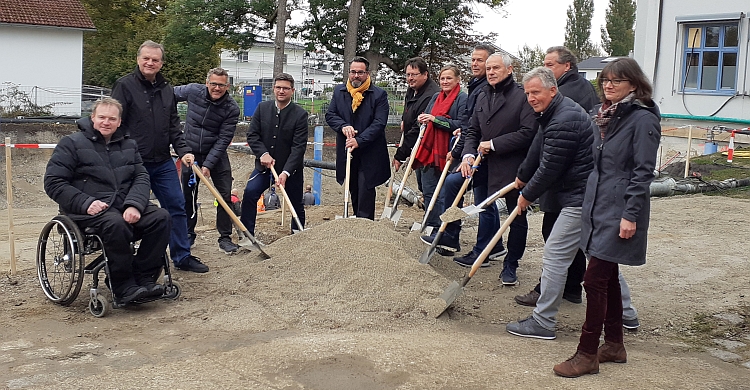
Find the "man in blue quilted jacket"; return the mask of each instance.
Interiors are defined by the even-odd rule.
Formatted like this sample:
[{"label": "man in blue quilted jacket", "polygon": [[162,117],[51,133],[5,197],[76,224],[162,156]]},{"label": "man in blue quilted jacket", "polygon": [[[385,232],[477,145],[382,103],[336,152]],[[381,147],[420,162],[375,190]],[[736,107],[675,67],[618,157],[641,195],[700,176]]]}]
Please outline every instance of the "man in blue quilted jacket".
[{"label": "man in blue quilted jacket", "polygon": [[[227,71],[221,68],[213,68],[208,72],[205,85],[196,83],[175,87],[174,91],[177,101],[188,101],[188,110],[184,128],[185,140],[195,157],[195,162],[199,165],[204,176],[212,179],[214,186],[227,204],[231,204],[232,176],[227,150],[234,136],[240,111],[238,105],[227,92],[229,87]],[[182,188],[185,199],[185,207],[188,218],[188,235],[192,246],[196,240],[195,227],[197,223],[197,203],[199,179],[191,182],[192,169],[182,169]],[[230,217],[222,207],[217,207],[216,226],[220,235],[218,242],[220,251],[229,254],[236,252],[239,247],[231,241],[232,225]]]}]

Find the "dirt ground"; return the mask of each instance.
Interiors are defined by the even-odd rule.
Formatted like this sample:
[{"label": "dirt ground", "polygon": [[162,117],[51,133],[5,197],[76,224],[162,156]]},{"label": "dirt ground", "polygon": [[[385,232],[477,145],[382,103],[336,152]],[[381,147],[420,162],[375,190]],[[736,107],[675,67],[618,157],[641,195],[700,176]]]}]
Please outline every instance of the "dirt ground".
[{"label": "dirt ground", "polygon": [[[381,222],[334,219],[342,213],[341,190],[330,176],[323,176],[323,205],[307,208],[308,231],[289,237],[287,222],[280,226],[281,210],[260,215],[257,230],[273,258],[264,260],[250,252],[227,256],[218,252],[213,226],[215,214],[208,192],[202,188],[199,236],[193,252],[212,268],[206,275],[174,271],[183,290],[180,299],[115,310],[105,318],[94,318],[88,311],[88,277],[77,300],[65,308],[52,303],[43,296],[36,274],[35,251],[41,227],[56,214],[56,207],[43,193],[41,181],[48,152],[39,150],[14,154],[14,228],[18,275],[0,278],[0,385],[9,388],[138,388],[363,389],[624,389],[750,389],[750,319],[746,318],[750,294],[748,200],[698,195],[653,199],[647,265],[623,268],[642,326],[638,332],[626,332],[625,340],[629,355],[627,364],[603,364],[599,374],[570,380],[553,376],[552,366],[574,354],[586,305],[562,302],[556,341],[542,341],[515,337],[505,332],[505,323],[530,315],[530,308],[515,305],[512,297],[532,289],[542,269],[541,212],[530,215],[528,248],[519,269],[519,287],[502,287],[498,280],[501,265],[480,269],[451,309],[437,320],[428,314],[424,302],[437,297],[452,280],[459,280],[466,272],[448,258],[436,256],[428,266],[416,262],[425,247],[409,229],[413,221],[422,217],[419,209],[403,204],[404,214],[398,226]],[[246,154],[230,152],[239,188],[252,168],[252,159]],[[476,233],[476,219],[466,221],[461,240],[466,251]],[[0,270],[9,270],[8,234],[0,237]],[[6,207],[0,213],[0,226],[9,226]],[[718,341],[712,341],[705,326],[717,331]],[[379,189],[380,210],[385,190]],[[327,161],[333,158],[332,150],[325,151]],[[313,171],[305,169],[308,183]]]}]

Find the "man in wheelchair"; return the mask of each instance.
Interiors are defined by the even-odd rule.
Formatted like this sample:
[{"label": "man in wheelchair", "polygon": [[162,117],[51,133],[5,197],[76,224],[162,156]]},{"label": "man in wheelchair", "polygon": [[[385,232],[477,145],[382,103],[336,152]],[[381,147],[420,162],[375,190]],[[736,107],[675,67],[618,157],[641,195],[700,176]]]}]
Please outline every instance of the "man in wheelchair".
[{"label": "man in wheelchair", "polygon": [[[47,166],[44,181],[44,188],[49,197],[59,204],[61,211],[75,221],[81,230],[90,228],[100,237],[106,249],[110,280],[112,291],[119,302],[123,304],[147,297],[163,295],[164,287],[156,282],[164,263],[164,257],[171,230],[171,220],[168,212],[149,202],[150,188],[149,176],[142,163],[137,144],[119,129],[123,108],[117,100],[105,97],[95,102],[91,118],[82,118],[77,122],[80,132],[63,137],[57,145]],[[130,243],[142,239],[135,255]]]}]

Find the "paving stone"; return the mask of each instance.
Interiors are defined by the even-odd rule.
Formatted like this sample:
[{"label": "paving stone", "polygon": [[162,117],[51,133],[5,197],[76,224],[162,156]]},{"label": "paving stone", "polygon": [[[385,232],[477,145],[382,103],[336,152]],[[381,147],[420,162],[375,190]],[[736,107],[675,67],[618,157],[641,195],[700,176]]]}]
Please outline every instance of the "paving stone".
[{"label": "paving stone", "polygon": [[746,346],[746,344],[741,342],[737,341],[722,339],[713,339],[712,341],[717,344],[731,351],[737,349],[737,348],[741,348]]},{"label": "paving stone", "polygon": [[721,313],[713,315],[713,317],[727,322],[733,325],[737,325],[743,322],[744,321],[744,317],[738,314],[734,313]]},{"label": "paving stone", "polygon": [[712,348],[707,348],[707,351],[713,356],[722,360],[726,362],[733,362],[741,360],[741,356],[734,353],[718,349]]}]

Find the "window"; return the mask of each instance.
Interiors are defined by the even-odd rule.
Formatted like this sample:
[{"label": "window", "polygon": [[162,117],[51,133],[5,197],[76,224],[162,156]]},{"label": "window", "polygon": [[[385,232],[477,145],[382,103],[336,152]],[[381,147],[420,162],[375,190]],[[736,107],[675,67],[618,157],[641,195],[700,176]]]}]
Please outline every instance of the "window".
[{"label": "window", "polygon": [[702,24],[684,24],[684,61],[682,69],[682,91],[687,92],[730,93],[736,92],[736,83],[737,75],[739,31],[737,22],[731,23],[714,22]]},{"label": "window", "polygon": [[241,51],[237,53],[237,61],[240,62],[248,62],[248,52],[246,51]]}]

